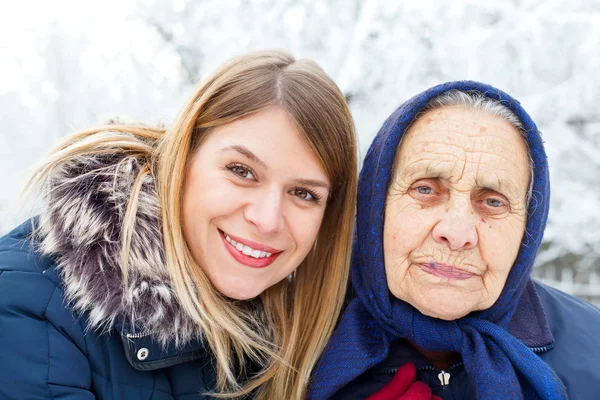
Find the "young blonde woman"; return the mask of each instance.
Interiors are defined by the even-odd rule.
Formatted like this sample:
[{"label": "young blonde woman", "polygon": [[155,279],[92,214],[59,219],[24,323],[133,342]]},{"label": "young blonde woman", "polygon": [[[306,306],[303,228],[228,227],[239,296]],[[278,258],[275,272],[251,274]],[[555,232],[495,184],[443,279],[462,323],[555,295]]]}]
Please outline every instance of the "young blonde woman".
[{"label": "young blonde woman", "polygon": [[73,134],[62,142],[42,163],[29,184],[45,201],[40,215],[0,239],[0,399],[196,399],[216,396],[229,398],[304,399],[309,377],[333,329],[344,298],[353,223],[357,165],[353,123],[344,98],[335,84],[313,61],[295,59],[281,50],[248,54],[226,64],[196,90],[171,127],[164,130],[134,125],[110,125]]}]

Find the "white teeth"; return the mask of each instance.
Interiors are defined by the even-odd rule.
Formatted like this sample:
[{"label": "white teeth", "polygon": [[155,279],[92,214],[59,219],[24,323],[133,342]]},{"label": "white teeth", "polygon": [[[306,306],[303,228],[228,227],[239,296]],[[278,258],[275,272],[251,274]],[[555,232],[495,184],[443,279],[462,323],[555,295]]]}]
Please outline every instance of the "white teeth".
[{"label": "white teeth", "polygon": [[243,254],[251,256],[255,258],[262,258],[269,257],[273,254],[268,252],[253,249],[250,247],[237,242],[229,237],[227,234],[224,234],[225,238],[226,238],[227,242],[231,243],[237,250],[242,252]]},{"label": "white teeth", "polygon": [[[230,238],[227,234],[224,234],[225,238],[226,238],[227,242],[231,243],[233,246],[237,248],[238,243],[234,240]],[[242,249],[237,249],[240,250]]]}]

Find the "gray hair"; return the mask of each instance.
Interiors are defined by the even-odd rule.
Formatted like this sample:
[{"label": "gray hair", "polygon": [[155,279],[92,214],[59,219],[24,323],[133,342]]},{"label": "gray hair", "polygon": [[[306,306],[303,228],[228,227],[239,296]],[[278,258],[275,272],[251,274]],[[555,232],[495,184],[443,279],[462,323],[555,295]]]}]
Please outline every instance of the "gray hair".
[{"label": "gray hair", "polygon": [[488,97],[478,91],[462,91],[454,89],[442,94],[430,100],[423,109],[423,113],[438,108],[448,106],[461,106],[476,111],[480,111],[490,115],[497,116],[506,120],[519,131],[524,140],[527,150],[530,178],[529,186],[527,191],[526,204],[529,205],[532,196],[534,175],[533,161],[526,133],[523,124],[513,111],[499,101]]}]

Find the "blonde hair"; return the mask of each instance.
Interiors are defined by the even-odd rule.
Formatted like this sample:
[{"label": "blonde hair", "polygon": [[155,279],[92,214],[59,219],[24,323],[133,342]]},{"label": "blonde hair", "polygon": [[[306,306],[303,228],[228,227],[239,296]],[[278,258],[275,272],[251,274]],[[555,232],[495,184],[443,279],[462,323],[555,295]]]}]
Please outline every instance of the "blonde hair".
[{"label": "blonde hair", "polygon": [[[251,393],[262,399],[299,399],[305,396],[311,373],[334,328],[342,306],[347,282],[354,218],[357,182],[357,165],[354,126],[344,97],[336,85],[317,64],[309,60],[296,60],[285,51],[264,51],[245,55],[228,62],[199,86],[172,125],[166,130],[130,125],[110,125],[77,133],[65,139],[33,176],[27,187],[38,185],[60,164],[78,155],[122,152],[138,155],[145,163],[132,188],[123,226],[121,264],[123,278],[127,280],[129,245],[137,209],[137,196],[145,177],[151,175],[154,179],[161,207],[162,230],[166,263],[175,293],[183,309],[203,330],[206,340],[217,360],[218,396],[232,398]],[[306,142],[320,161],[332,184],[331,194],[314,247],[292,275],[263,292],[256,301],[246,302],[227,299],[214,289],[200,267],[194,261],[183,235],[181,202],[188,161],[210,129],[274,106],[281,107],[293,117]],[[256,363],[263,368],[241,384],[239,379]],[[261,307],[261,319],[248,312],[249,307]],[[123,133],[133,134],[130,140]]]}]

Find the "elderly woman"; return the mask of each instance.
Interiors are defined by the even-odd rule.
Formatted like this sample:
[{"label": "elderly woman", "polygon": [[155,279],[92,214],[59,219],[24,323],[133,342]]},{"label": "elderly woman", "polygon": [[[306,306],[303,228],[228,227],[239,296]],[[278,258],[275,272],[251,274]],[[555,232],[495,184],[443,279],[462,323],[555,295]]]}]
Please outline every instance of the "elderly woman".
[{"label": "elderly woman", "polygon": [[530,273],[542,239],[548,213],[550,192],[546,157],[539,130],[517,101],[499,90],[481,83],[463,81],[441,84],[414,97],[392,114],[379,132],[366,157],[359,184],[358,222],[351,277],[358,296],[350,303],[319,364],[308,398],[314,399],[363,399],[381,390],[400,367],[410,362],[417,365],[417,379],[429,385],[435,394],[448,399],[590,399],[600,397],[600,371],[596,366],[599,357],[600,311],[585,302],[531,280]]}]

